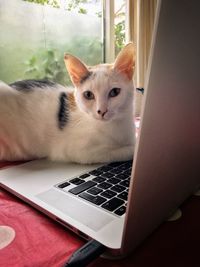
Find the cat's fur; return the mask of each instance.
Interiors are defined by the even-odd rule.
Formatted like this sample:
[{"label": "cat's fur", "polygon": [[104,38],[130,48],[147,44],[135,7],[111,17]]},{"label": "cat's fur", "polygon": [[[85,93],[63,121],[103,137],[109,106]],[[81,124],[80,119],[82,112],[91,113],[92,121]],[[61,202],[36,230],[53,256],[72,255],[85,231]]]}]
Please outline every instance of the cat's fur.
[{"label": "cat's fur", "polygon": [[[36,81],[32,80],[17,82],[10,85],[0,82],[0,160],[7,160],[12,161],[46,157],[52,160],[70,161],[84,163],[108,162],[132,159],[134,148],[133,98],[134,90],[132,79],[133,69],[135,62],[135,52],[133,44],[131,42],[122,50],[113,64],[102,64],[92,67],[88,67],[77,58],[68,54],[65,55],[65,63],[75,88],[71,91],[65,87],[55,83],[46,81]],[[91,91],[94,97],[88,101],[83,95],[84,91]],[[119,95],[115,96],[117,89],[110,93],[113,88],[121,88]]]}]

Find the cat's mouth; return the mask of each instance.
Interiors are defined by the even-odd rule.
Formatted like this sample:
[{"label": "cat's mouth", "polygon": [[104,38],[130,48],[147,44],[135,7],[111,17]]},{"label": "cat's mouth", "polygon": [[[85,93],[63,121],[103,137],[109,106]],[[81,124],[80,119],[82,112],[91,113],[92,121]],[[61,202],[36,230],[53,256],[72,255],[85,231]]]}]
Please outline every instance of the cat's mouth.
[{"label": "cat's mouth", "polygon": [[107,113],[103,115],[105,116],[95,116],[96,119],[100,121],[106,122],[112,120],[113,116],[112,114],[107,112]]},{"label": "cat's mouth", "polygon": [[110,120],[103,117],[99,117],[95,116],[95,119],[99,121],[107,121]]},{"label": "cat's mouth", "polygon": [[102,118],[101,121],[106,121],[104,122],[109,121],[110,121],[110,118]]}]

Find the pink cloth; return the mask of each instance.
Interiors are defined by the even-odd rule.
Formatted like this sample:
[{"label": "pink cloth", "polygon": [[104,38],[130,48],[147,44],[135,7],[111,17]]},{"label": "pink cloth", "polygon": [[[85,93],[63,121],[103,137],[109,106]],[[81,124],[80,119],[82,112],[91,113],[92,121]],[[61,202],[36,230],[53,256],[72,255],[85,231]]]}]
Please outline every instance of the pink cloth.
[{"label": "pink cloth", "polygon": [[[15,198],[9,194],[0,190],[0,267],[46,267],[60,267],[77,248],[83,244],[83,241],[72,233],[67,231],[61,226],[51,220],[44,215],[30,207],[21,201]],[[5,238],[5,233],[1,239],[2,230],[6,227],[8,239],[7,245],[1,248],[1,242],[3,242]],[[15,237],[9,241],[10,232],[15,232]]]}]

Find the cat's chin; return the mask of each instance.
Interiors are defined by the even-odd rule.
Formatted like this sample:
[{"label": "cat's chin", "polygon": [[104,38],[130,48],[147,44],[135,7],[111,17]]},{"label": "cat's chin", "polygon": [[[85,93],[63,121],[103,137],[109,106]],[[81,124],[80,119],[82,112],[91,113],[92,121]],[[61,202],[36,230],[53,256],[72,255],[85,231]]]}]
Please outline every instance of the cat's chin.
[{"label": "cat's chin", "polygon": [[109,118],[96,118],[98,121],[107,122],[111,121],[113,119]]},{"label": "cat's chin", "polygon": [[97,117],[95,116],[94,118],[99,121],[106,122],[112,121],[114,118],[114,116],[109,116],[101,117]]}]

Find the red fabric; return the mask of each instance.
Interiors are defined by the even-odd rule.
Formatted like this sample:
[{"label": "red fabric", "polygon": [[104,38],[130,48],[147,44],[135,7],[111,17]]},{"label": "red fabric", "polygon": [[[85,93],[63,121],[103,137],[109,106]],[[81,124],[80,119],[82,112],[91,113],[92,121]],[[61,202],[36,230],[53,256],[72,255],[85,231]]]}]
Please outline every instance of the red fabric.
[{"label": "red fabric", "polygon": [[57,267],[61,266],[72,253],[76,249],[83,244],[83,241],[79,239],[73,234],[65,230],[62,226],[58,225],[48,218],[19,200],[5,192],[3,190],[0,194],[0,226],[8,226],[14,229],[16,235],[14,240],[6,247],[0,250],[0,267],[38,267],[53,266]]},{"label": "red fabric", "polygon": [[[0,226],[5,225],[12,227],[15,231],[16,235],[14,240],[6,247],[0,250],[0,267],[58,267],[62,266],[72,253],[74,251],[83,244],[82,240],[72,233],[45,216],[26,204],[7,193],[3,191],[0,194]],[[190,200],[184,203],[181,208],[183,215],[179,220],[172,222],[167,222],[163,224],[149,237],[145,241],[139,248],[128,257],[122,260],[113,261],[100,258],[90,265],[92,267],[167,267],[175,266],[186,267],[195,267],[200,266],[199,250],[200,234],[199,228],[200,222],[200,198],[192,196]]]}]

